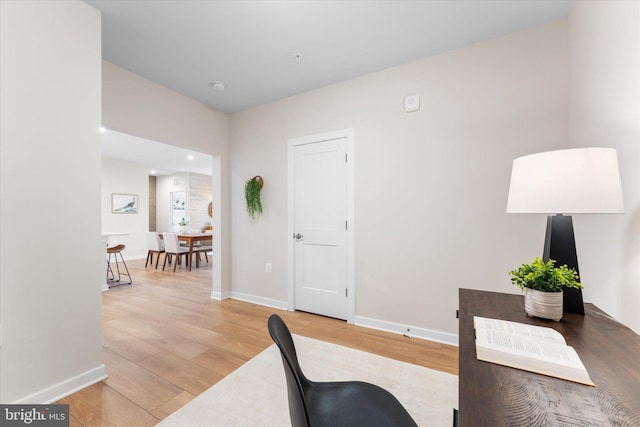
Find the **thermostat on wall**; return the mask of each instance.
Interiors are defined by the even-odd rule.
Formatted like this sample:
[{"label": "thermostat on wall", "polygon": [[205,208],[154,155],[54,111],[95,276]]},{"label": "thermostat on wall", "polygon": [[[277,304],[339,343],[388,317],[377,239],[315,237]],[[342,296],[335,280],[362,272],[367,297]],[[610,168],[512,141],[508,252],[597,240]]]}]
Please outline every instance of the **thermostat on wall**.
[{"label": "thermostat on wall", "polygon": [[409,95],[405,96],[404,101],[404,108],[406,112],[413,112],[419,110],[420,106],[420,99],[419,95]]}]

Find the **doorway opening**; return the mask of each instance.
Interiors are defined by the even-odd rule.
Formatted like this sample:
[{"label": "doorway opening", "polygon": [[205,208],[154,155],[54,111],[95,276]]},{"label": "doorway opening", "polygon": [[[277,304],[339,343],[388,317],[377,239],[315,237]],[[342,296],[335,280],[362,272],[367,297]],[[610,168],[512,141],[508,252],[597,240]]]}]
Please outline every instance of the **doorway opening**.
[{"label": "doorway opening", "polygon": [[[192,222],[191,232],[200,232],[206,229],[212,233],[213,254],[211,298],[217,298],[221,293],[221,227],[219,215],[211,217],[209,212],[218,211],[221,201],[220,160],[219,156],[210,155],[126,134],[112,130],[108,130],[102,134],[102,156],[103,160],[102,173],[102,228],[117,229],[128,233],[127,240],[128,255],[132,258],[145,258],[147,253],[146,236],[147,231],[170,232],[182,222]],[[108,210],[109,205],[106,201],[112,192],[138,194],[146,199],[140,197],[141,215],[113,217]],[[185,208],[179,212],[174,208],[183,203]],[[190,195],[194,196],[191,204],[189,200]],[[156,191],[151,188],[154,182]],[[196,211],[189,211],[189,206]]]}]

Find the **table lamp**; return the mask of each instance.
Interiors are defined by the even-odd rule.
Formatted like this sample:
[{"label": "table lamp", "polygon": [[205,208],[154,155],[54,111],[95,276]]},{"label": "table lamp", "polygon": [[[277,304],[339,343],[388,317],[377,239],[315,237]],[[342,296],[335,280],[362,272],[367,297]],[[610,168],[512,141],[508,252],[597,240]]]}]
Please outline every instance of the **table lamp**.
[{"label": "table lamp", "polygon": [[[543,255],[545,263],[550,259],[555,260],[557,266],[566,265],[579,273],[573,228],[572,217],[562,214],[599,213],[623,213],[623,204],[621,184],[616,150],[611,148],[597,148],[593,147],[552,151],[534,154],[516,158],[513,163],[506,213],[539,213],[556,214],[548,216]],[[563,308],[565,312],[584,314],[582,293],[580,289],[565,288],[563,294]]]}]

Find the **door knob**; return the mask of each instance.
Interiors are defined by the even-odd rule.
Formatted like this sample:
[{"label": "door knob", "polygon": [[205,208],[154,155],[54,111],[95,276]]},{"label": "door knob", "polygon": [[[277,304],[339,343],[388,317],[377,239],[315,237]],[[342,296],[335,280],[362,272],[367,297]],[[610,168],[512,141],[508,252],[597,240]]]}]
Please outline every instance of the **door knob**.
[{"label": "door knob", "polygon": [[299,240],[304,236],[299,233],[298,233],[294,235],[294,238],[298,240]]}]

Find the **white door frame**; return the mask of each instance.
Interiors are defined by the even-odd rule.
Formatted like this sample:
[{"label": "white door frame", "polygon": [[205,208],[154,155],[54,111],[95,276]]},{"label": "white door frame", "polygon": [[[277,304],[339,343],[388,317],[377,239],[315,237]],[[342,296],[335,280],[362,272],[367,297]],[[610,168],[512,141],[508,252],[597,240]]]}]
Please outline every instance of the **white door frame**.
[{"label": "white door frame", "polygon": [[347,187],[346,191],[347,229],[346,243],[347,269],[347,322],[353,324],[355,319],[355,285],[354,264],[355,260],[354,241],[355,234],[354,197],[354,166],[355,162],[354,151],[354,132],[353,128],[296,138],[288,140],[288,224],[287,228],[288,248],[287,273],[288,293],[287,310],[295,311],[294,250],[295,238],[293,238],[294,228],[294,152],[295,146],[335,139],[346,138],[347,168]]}]

